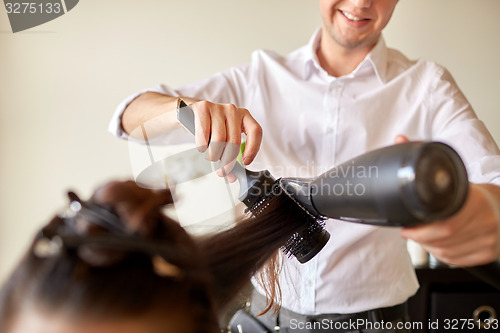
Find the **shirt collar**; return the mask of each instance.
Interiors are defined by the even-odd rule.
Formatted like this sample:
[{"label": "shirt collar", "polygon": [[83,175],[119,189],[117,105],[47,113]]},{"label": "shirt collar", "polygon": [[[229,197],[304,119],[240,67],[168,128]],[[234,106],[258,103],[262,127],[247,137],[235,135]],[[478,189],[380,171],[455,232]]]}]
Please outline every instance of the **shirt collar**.
[{"label": "shirt collar", "polygon": [[318,57],[316,52],[319,47],[321,36],[321,28],[318,28],[315,32],[310,39],[308,44],[306,48],[306,56],[304,68],[304,77],[308,77],[312,74],[314,70],[324,71],[320,66]]},{"label": "shirt collar", "polygon": [[[387,48],[383,36],[381,36],[378,42],[367,56],[363,62],[370,62],[378,78],[381,83],[386,83],[388,79],[387,76],[388,49]],[[362,63],[360,66],[364,64]]]},{"label": "shirt collar", "polygon": [[[361,72],[368,66],[371,66],[380,82],[383,83],[387,82],[387,77],[386,73],[388,56],[388,51],[383,37],[381,36],[378,42],[366,57],[349,76],[355,76]],[[307,46],[306,52],[306,60],[304,66],[304,76],[309,77],[315,70],[326,73],[322,67],[320,66],[316,51],[319,47],[321,38],[321,28],[318,28],[311,38]]]}]

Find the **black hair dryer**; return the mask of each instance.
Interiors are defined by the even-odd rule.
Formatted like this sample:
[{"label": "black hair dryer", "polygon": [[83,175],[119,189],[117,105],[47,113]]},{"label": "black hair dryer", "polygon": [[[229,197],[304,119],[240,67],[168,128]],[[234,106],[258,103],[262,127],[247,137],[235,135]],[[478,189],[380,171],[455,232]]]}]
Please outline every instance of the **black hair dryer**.
[{"label": "black hair dryer", "polygon": [[293,178],[282,178],[281,183],[282,188],[311,212],[326,217],[361,223],[386,226],[410,226],[449,217],[459,210],[465,201],[468,191],[468,176],[462,160],[452,148],[445,144],[437,142],[408,142],[375,150],[359,156],[332,169],[313,179]]}]

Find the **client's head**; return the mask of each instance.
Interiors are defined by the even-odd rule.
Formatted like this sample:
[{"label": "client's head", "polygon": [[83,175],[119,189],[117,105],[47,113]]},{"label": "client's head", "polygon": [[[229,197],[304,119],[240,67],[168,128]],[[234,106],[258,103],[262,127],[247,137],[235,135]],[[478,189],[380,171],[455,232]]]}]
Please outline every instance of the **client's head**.
[{"label": "client's head", "polygon": [[83,202],[70,193],[72,212],[67,216],[54,218],[40,233],[0,294],[0,331],[6,333],[46,332],[55,333],[168,333],[217,332],[212,280],[197,245],[178,224],[161,214],[160,209],[172,201],[168,190],[153,191],[140,188],[132,182],[113,182],[97,190],[89,201]]},{"label": "client's head", "polygon": [[[70,203],[68,213],[55,217],[38,234],[24,257],[0,292],[0,333],[24,333],[29,332],[46,333],[193,333],[218,332],[217,315],[232,299],[254,273],[263,267],[269,258],[276,258],[277,251],[294,233],[305,229],[306,213],[293,205],[281,204],[278,199],[269,204],[273,207],[253,218],[245,218],[230,229],[211,235],[194,239],[176,222],[162,214],[162,208],[173,202],[169,190],[151,190],[140,188],[133,181],[109,183],[97,190],[88,201],[81,200],[73,193],[69,193]],[[276,277],[278,265],[268,264],[265,273],[270,309],[279,290]]]}]

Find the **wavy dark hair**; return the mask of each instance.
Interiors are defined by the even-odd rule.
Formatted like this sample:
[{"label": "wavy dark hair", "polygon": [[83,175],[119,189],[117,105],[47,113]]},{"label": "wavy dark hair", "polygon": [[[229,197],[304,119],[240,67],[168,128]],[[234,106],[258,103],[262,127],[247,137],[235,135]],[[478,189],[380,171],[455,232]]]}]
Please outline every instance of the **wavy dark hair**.
[{"label": "wavy dark hair", "polygon": [[155,313],[163,317],[174,308],[190,316],[190,326],[185,333],[219,332],[217,315],[256,272],[266,265],[268,273],[270,308],[279,289],[272,280],[276,275],[275,261],[269,262],[291,235],[304,227],[301,213],[279,204],[256,217],[246,217],[227,230],[197,238],[190,236],[179,224],[162,213],[164,206],[172,204],[170,190],[151,190],[138,187],[133,181],[114,181],[99,187],[87,202],[80,199],[73,193],[69,193],[71,212],[63,216],[56,216],[37,235],[24,257],[0,291],[0,332],[7,332],[27,304],[33,304],[47,311],[88,319],[105,319],[139,316]]}]

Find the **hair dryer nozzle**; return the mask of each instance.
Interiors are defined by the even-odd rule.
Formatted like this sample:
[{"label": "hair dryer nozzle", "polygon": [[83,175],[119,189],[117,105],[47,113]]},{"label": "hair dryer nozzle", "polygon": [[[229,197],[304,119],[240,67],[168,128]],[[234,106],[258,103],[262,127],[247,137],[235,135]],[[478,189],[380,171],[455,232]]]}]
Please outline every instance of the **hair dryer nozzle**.
[{"label": "hair dryer nozzle", "polygon": [[412,210],[413,215],[420,220],[425,221],[430,221],[445,218],[450,216],[457,212],[462,206],[468,194],[468,179],[465,167],[461,159],[455,151],[450,147],[442,143],[433,142],[419,145],[408,151],[405,165],[400,168],[398,176],[402,184],[403,196],[406,201],[407,207]]}]

